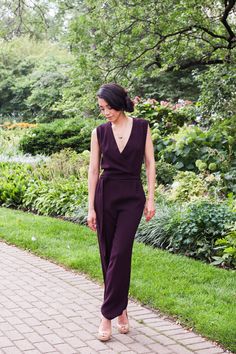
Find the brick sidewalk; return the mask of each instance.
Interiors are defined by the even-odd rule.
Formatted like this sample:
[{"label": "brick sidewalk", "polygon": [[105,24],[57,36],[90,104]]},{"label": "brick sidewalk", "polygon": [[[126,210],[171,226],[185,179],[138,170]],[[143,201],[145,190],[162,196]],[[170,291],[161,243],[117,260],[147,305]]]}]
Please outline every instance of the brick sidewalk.
[{"label": "brick sidewalk", "polygon": [[66,270],[62,267],[27,252],[1,242],[0,244],[0,353],[16,354],[25,353],[32,354],[61,353],[65,354],[102,353],[106,354],[123,353],[129,354],[134,353],[186,354],[190,353],[205,354],[230,353],[223,350],[215,344],[185,329],[168,319],[129,300],[128,309],[131,331],[125,335],[119,334],[115,326],[117,319],[113,319],[112,338],[109,342],[103,343],[96,339],[97,330],[100,322],[100,308],[104,290],[97,284],[89,280],[83,275]]}]

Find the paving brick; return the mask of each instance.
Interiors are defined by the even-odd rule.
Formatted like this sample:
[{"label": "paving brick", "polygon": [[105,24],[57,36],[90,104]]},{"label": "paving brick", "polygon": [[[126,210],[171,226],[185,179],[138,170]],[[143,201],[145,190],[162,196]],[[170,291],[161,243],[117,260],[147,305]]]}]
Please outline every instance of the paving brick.
[{"label": "paving brick", "polygon": [[[64,328],[57,328],[52,330],[54,331],[52,332],[56,333],[59,337],[64,338],[73,337],[71,336],[75,335],[66,329]],[[46,332],[45,334],[47,334]]]},{"label": "paving brick", "polygon": [[132,343],[127,345],[129,349],[130,349],[136,352],[137,353],[147,353],[151,350],[149,349],[145,346],[140,343]]},{"label": "paving brick", "polygon": [[157,335],[157,331],[152,328],[145,326],[142,327],[142,326],[138,328],[140,332],[141,331],[144,335],[145,334],[149,336],[155,336]]},{"label": "paving brick", "polygon": [[26,339],[22,339],[24,340],[20,340],[14,341],[14,343],[21,351],[32,350],[30,349],[35,349],[35,347]]},{"label": "paving brick", "polygon": [[199,337],[196,334],[190,331],[191,332],[184,333],[186,332],[180,333],[171,333],[167,335],[175,340],[182,341],[180,340],[190,338],[194,338]]},{"label": "paving brick", "polygon": [[33,333],[28,333],[27,335],[27,339],[32,343],[42,342],[43,341],[43,337],[37,333],[35,332],[31,332]]},{"label": "paving brick", "polygon": [[163,354],[173,354],[173,352],[165,346],[158,343],[154,343],[156,344],[152,344],[148,345],[148,349],[149,348],[154,352],[152,353]]},{"label": "paving brick", "polygon": [[78,338],[79,337],[68,337],[70,338],[66,338],[65,341],[74,348],[78,348],[86,346],[86,343]]},{"label": "paving brick", "polygon": [[41,325],[41,322],[39,320],[32,317],[27,317],[29,318],[25,318],[24,321],[27,325],[32,326],[37,326]]},{"label": "paving brick", "polygon": [[53,333],[54,334],[48,334],[43,336],[44,340],[49,343],[53,345],[55,344],[59,344],[64,343],[64,339],[59,337],[59,336]]},{"label": "paving brick", "polygon": [[213,344],[209,342],[200,342],[202,343],[198,343],[188,344],[187,347],[193,350],[197,350],[210,348],[214,347],[214,344]]},{"label": "paving brick", "polygon": [[[86,347],[82,348],[80,348],[79,354],[94,354],[98,353],[98,352],[97,350],[94,350],[90,348]],[[99,352],[104,353],[103,352],[103,350],[102,350],[100,351]]]},{"label": "paving brick", "polygon": [[65,324],[62,326],[70,331],[77,331],[81,329],[81,327],[76,324],[72,322],[65,322],[67,323],[63,323]]},{"label": "paving brick", "polygon": [[35,343],[35,348],[36,346],[39,350],[41,352],[45,354],[45,353],[49,353],[56,350],[55,349],[55,348],[52,347],[51,344],[48,343],[44,341],[44,342]]},{"label": "paving brick", "polygon": [[10,339],[5,337],[6,336],[1,336],[0,339],[0,348],[3,348],[12,346],[14,344]]},{"label": "paving brick", "polygon": [[22,354],[22,353],[19,349],[14,346],[15,347],[10,347],[4,348],[3,347],[2,352],[0,348],[0,353],[9,354]]},{"label": "paving brick", "polygon": [[152,339],[160,343],[161,344],[165,345],[176,344],[176,341],[175,341],[167,336],[161,334],[159,335],[151,337],[154,338]]},{"label": "paving brick", "polygon": [[77,351],[69,345],[67,344],[58,344],[56,345],[55,346],[56,350],[60,353],[65,354],[76,354],[79,352],[75,352]]},{"label": "paving brick", "polygon": [[90,340],[85,343],[91,348],[95,350],[102,350],[107,348],[107,347],[106,343],[104,343],[96,339],[92,340]]},{"label": "paving brick", "polygon": [[8,323],[7,322],[4,322],[0,323],[0,330],[4,332],[6,331],[13,330],[14,330],[14,327]]},{"label": "paving brick", "polygon": [[181,342],[185,345],[197,343],[205,342],[205,339],[199,336],[195,336],[197,337],[193,337],[184,339],[182,337]]},{"label": "paving brick", "polygon": [[174,344],[176,345],[171,345],[167,347],[174,353],[179,354],[190,354],[194,353],[190,350],[189,350],[183,346],[179,344]]},{"label": "paving brick", "polygon": [[16,316],[11,316],[13,317],[8,317],[7,319],[8,323],[14,326],[16,324],[20,324],[24,322],[20,319],[20,318]]},{"label": "paving brick", "polygon": [[5,331],[4,333],[7,338],[11,340],[13,340],[24,339],[23,335],[18,331],[14,330],[10,331]]},{"label": "paving brick", "polygon": [[142,334],[139,334],[131,337],[135,338],[134,339],[134,341],[139,342],[145,345],[147,344],[151,344],[154,343],[154,340],[151,338]]},{"label": "paving brick", "polygon": [[107,346],[113,350],[113,354],[115,352],[125,352],[127,350],[127,346],[124,344],[117,341],[109,341],[111,342],[107,342]]},{"label": "paving brick", "polygon": [[94,338],[94,334],[92,334],[83,329],[83,330],[73,332],[73,336],[74,335],[83,341],[86,341]]},{"label": "paving brick", "polygon": [[224,353],[226,352],[222,349],[217,347],[213,348],[211,348],[200,350],[195,351],[195,353],[200,354],[219,354]]},{"label": "paving brick", "polygon": [[50,333],[54,333],[51,331],[53,330],[48,327],[44,325],[39,325],[41,326],[34,326],[34,331],[41,335],[49,334]]},{"label": "paving brick", "polygon": [[[118,334],[114,335],[113,333],[113,338],[114,336],[115,340],[119,341],[123,344],[127,344],[125,345],[132,343],[134,343],[134,339],[132,335],[133,334],[128,335]],[[131,331],[130,333],[132,333]]]}]

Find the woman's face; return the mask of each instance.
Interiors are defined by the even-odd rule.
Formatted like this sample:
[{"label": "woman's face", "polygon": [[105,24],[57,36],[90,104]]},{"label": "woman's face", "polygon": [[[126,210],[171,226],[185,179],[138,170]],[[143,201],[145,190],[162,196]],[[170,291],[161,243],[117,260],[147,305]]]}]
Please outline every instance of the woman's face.
[{"label": "woman's face", "polygon": [[121,115],[122,111],[118,111],[110,107],[108,103],[103,99],[102,98],[98,98],[98,102],[101,113],[103,114],[106,119],[112,122],[116,121],[119,117]]}]

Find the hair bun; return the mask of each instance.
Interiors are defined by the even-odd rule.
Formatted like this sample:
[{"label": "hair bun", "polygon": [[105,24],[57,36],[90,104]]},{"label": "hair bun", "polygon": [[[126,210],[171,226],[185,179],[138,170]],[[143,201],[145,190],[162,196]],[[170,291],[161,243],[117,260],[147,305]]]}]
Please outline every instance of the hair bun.
[{"label": "hair bun", "polygon": [[130,98],[127,93],[125,94],[127,94],[125,98],[126,104],[126,109],[124,109],[128,112],[133,112],[134,110],[134,103]]}]

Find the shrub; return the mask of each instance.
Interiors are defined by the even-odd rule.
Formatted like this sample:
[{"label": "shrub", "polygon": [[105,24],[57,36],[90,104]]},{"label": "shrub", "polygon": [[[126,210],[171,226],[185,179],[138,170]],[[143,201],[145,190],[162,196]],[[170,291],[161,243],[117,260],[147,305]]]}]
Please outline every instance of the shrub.
[{"label": "shrub", "polygon": [[89,152],[85,151],[79,155],[75,151],[67,150],[54,155],[46,162],[41,162],[37,165],[29,165],[18,163],[0,163],[0,205],[19,207],[45,215],[63,215],[68,216],[72,215],[75,210],[87,201],[87,166],[89,158]]},{"label": "shrub", "polygon": [[79,205],[72,214],[72,215],[66,218],[66,219],[76,223],[78,223],[82,225],[86,225],[87,227],[87,221],[88,209],[87,202],[84,202]]},{"label": "shrub", "polygon": [[[187,203],[181,205],[176,203],[172,204],[164,202],[158,203],[155,217],[150,220],[148,224],[142,218],[135,237],[137,241],[167,250],[174,253],[178,253],[204,261],[208,262],[212,262],[215,256],[223,253],[223,248],[217,250],[217,254],[215,244],[216,240],[227,237],[227,248],[225,244],[225,253],[230,253],[230,256],[224,256],[224,260],[229,266],[233,265],[234,250],[228,247],[230,241],[233,246],[232,235],[229,236],[229,226],[236,222],[236,213],[232,211],[228,205],[223,203],[212,203],[208,201],[199,201],[195,202]],[[217,258],[218,262],[212,264],[218,265],[222,263],[222,259]]]},{"label": "shrub", "polygon": [[81,182],[72,175],[69,179],[58,179],[53,181],[35,180],[30,183],[27,189],[24,194],[23,201],[23,207],[31,210],[43,215],[49,215],[53,216],[60,215],[71,215],[78,206],[84,201],[87,196],[87,183]]},{"label": "shrub", "polygon": [[182,126],[187,122],[193,122],[195,117],[191,109],[187,110],[186,106],[192,103],[189,101],[184,101],[180,104],[173,105],[168,102],[159,102],[154,99],[147,99],[147,100],[138,98],[138,102],[135,106],[134,114],[139,117],[147,119],[150,123],[151,128],[155,122],[163,137],[171,133],[178,131],[178,127]]},{"label": "shrub", "polygon": [[232,165],[236,165],[236,141],[235,143],[236,129],[235,118],[233,117],[220,124],[214,125],[208,130],[195,126],[186,126],[179,128],[178,133],[170,135],[160,141],[157,147],[159,154],[166,162],[174,164],[177,169],[199,172],[207,171],[210,172],[219,171],[226,174]]},{"label": "shrub", "polygon": [[156,175],[157,183],[164,184],[164,185],[171,184],[173,181],[174,176],[178,173],[177,172],[176,168],[172,165],[164,161],[160,161],[156,162]]},{"label": "shrub", "polygon": [[28,185],[32,177],[32,166],[28,165],[23,165],[19,163],[13,163],[9,164],[9,163],[0,162],[0,204],[7,207],[16,207],[22,204],[23,198]]},{"label": "shrub", "polygon": [[176,228],[176,222],[171,220],[168,227],[171,235],[169,246],[166,248],[173,252],[179,252],[191,257],[207,261],[211,261],[214,254],[215,241],[227,235],[228,225],[236,221],[236,213],[232,212],[230,208],[226,204],[220,203],[212,203],[208,201],[199,201],[194,203],[190,203],[179,221],[179,224]]},{"label": "shrub", "polygon": [[50,180],[58,178],[67,178],[71,176],[74,176],[81,180],[87,180],[89,162],[90,158],[90,151],[86,150],[79,154],[71,148],[67,148],[60,151],[51,155],[45,162],[38,165],[34,172],[40,179]]},{"label": "shrub", "polygon": [[189,171],[179,171],[175,177],[174,176],[174,181],[171,187],[170,195],[169,198],[170,200],[189,201],[205,195],[207,194],[207,186],[204,180],[197,175],[193,172]]},{"label": "shrub", "polygon": [[61,150],[65,148],[71,148],[80,153],[85,150],[89,150],[90,148],[91,130],[99,123],[95,120],[83,119],[61,119],[48,124],[43,124],[30,132],[23,137],[20,143],[20,149],[25,153],[30,153],[34,155],[38,153],[50,155]]},{"label": "shrub", "polygon": [[178,225],[179,215],[180,211],[178,206],[176,205],[167,204],[166,202],[158,203],[155,215],[148,223],[142,218],[137,231],[135,238],[138,242],[142,242],[150,245],[154,247],[162,248],[164,249],[168,247],[170,243],[170,237],[171,235],[169,231],[167,226],[171,220],[176,220]]},{"label": "shrub", "polygon": [[214,261],[211,263],[214,265],[219,265],[229,267],[236,268],[236,223],[234,223],[234,225],[230,228],[230,232],[223,238],[215,240],[215,246],[217,246],[213,249],[216,251],[216,256],[213,257]]}]

